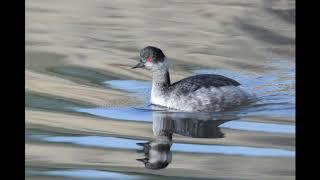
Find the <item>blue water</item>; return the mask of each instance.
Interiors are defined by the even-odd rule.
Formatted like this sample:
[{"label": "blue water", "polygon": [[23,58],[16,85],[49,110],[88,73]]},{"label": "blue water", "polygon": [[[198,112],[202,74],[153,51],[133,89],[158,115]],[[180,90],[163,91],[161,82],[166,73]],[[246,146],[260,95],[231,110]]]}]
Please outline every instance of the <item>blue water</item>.
[{"label": "blue water", "polygon": [[69,169],[67,170],[54,170],[39,172],[34,172],[33,174],[43,175],[58,176],[66,177],[71,178],[79,178],[84,179],[82,178],[91,179],[140,179],[142,178],[136,175],[129,175],[121,173],[116,172],[102,171],[98,170],[82,169]]},{"label": "blue water", "polygon": [[[223,145],[209,145],[195,144],[177,143],[173,143],[171,150],[175,152],[201,153],[208,153],[230,155],[257,156],[285,157],[295,157],[295,151],[291,151],[283,149],[269,148],[254,147]],[[112,137],[92,136],[52,136],[52,137],[44,135],[32,135],[31,138],[37,140],[49,142],[62,143],[70,143],[80,145],[107,148],[135,149],[136,150],[141,148],[135,144],[144,140],[127,139],[123,138]]]},{"label": "blue water", "polygon": [[143,111],[139,109],[131,107],[117,108],[103,108],[97,107],[99,108],[90,108],[74,109],[79,112],[86,113],[97,116],[115,119],[122,120],[140,121],[145,122],[152,122],[152,112],[150,111]]},{"label": "blue water", "polygon": [[[126,120],[144,122],[153,122],[153,113],[158,113],[148,109],[144,110],[140,109],[131,107],[125,107],[123,108],[92,108],[76,109],[76,111],[86,113],[97,116],[115,119],[122,120]],[[241,120],[233,120],[235,121],[230,121],[223,124],[218,127],[247,131],[266,132],[273,133],[295,133],[295,125],[289,124],[277,124],[257,122],[249,122]],[[174,118],[179,119],[176,115]],[[159,112],[158,115],[162,115]]]},{"label": "blue water", "polygon": [[234,129],[248,131],[255,131],[259,132],[259,131],[263,132],[274,133],[282,133],[295,134],[295,127],[294,125],[280,124],[262,123],[254,122],[249,122],[240,120],[238,121],[230,121],[223,124],[218,127],[225,128]]},{"label": "blue water", "polygon": [[147,81],[129,80],[112,80],[103,82],[103,83],[115,89],[125,90],[131,92],[139,93],[140,92],[144,92],[146,93],[151,91],[151,83]]}]

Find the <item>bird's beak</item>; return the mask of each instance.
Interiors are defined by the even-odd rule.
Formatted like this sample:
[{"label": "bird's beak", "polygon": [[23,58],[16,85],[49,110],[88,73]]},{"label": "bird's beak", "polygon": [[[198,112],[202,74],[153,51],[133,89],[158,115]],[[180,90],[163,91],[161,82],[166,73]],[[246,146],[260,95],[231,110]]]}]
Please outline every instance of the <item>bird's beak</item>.
[{"label": "bird's beak", "polygon": [[145,158],[141,159],[136,159],[136,160],[144,163],[148,162],[148,158]]},{"label": "bird's beak", "polygon": [[146,66],[144,65],[145,63],[141,61],[139,63],[132,67],[132,69],[138,68],[142,68]]}]

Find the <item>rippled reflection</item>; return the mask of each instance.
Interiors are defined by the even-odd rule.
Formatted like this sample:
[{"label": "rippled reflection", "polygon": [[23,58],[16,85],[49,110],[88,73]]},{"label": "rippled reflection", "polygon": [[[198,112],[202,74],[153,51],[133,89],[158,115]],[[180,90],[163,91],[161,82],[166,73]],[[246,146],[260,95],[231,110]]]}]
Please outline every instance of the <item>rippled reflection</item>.
[{"label": "rippled reflection", "polygon": [[239,118],[235,114],[231,114],[222,116],[212,116],[212,114],[206,113],[191,113],[179,112],[157,111],[153,111],[152,115],[153,121],[153,133],[156,140],[143,143],[138,143],[136,144],[143,147],[142,151],[145,157],[137,160],[144,163],[145,167],[149,169],[162,169],[167,167],[171,163],[172,159],[172,154],[171,147],[173,143],[173,134],[175,133],[180,135],[187,136],[195,138],[223,138],[224,136],[221,130],[218,126],[226,122],[237,119]]}]

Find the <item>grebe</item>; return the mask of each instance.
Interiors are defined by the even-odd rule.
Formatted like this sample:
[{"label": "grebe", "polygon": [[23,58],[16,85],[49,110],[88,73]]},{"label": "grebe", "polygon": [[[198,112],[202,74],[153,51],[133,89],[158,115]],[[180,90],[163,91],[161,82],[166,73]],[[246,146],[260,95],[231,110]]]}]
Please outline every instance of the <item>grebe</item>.
[{"label": "grebe", "polygon": [[157,105],[163,106],[174,109],[191,112],[215,112],[224,111],[239,106],[248,102],[250,95],[239,87],[240,83],[232,79],[220,75],[208,74],[204,74],[188,77],[172,84],[170,83],[169,66],[169,62],[162,50],[156,47],[148,46],[140,50],[140,62],[132,68],[146,68],[152,72],[152,78],[151,103]]}]

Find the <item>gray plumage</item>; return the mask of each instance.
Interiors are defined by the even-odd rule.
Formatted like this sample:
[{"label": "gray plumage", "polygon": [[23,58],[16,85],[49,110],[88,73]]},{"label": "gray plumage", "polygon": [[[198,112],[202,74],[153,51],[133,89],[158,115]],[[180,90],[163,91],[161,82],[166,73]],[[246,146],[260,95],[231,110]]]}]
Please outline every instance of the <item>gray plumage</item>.
[{"label": "gray plumage", "polygon": [[197,75],[186,78],[174,83],[170,85],[170,89],[178,89],[180,93],[187,94],[193,92],[201,88],[219,87],[232,85],[233,86],[238,86],[241,84],[240,83],[232,79],[225,77],[221,75],[209,74],[200,74],[202,75]]},{"label": "gray plumage", "polygon": [[152,80],[151,103],[154,104],[185,111],[212,112],[224,111],[241,105],[249,102],[249,94],[240,88],[240,83],[232,79],[220,75],[208,74],[204,74],[192,76],[171,84],[169,72],[169,63],[166,57],[159,48],[149,46],[142,49],[140,53],[140,62],[132,68],[148,68],[152,73]]}]

